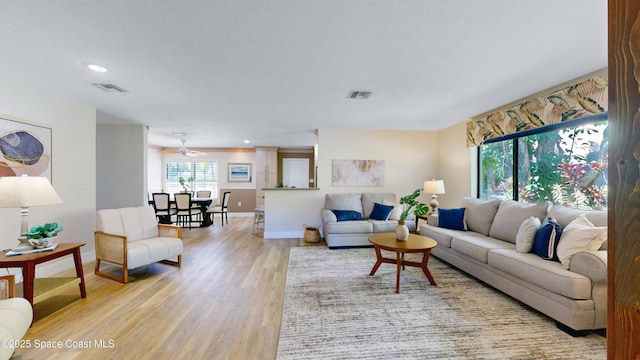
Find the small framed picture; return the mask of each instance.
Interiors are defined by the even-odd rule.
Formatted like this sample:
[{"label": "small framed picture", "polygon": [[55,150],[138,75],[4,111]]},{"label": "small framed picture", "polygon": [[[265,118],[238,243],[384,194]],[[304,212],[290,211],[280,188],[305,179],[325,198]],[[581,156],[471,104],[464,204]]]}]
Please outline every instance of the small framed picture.
[{"label": "small framed picture", "polygon": [[228,182],[251,182],[251,163],[228,163]]}]

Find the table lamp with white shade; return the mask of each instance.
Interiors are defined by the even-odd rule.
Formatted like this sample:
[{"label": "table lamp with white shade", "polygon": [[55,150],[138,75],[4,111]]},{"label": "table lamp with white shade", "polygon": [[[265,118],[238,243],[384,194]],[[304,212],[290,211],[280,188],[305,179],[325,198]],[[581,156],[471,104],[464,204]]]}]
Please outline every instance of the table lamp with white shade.
[{"label": "table lamp with white shade", "polygon": [[29,211],[29,207],[51,205],[63,204],[62,200],[56,192],[46,177],[37,177],[22,175],[24,176],[7,176],[0,178],[0,208],[20,208],[21,218],[21,231],[19,239],[20,244],[12,250],[17,251],[21,251],[33,249],[32,245],[28,243],[27,235],[29,230],[27,220]]},{"label": "table lamp with white shade", "polygon": [[437,194],[445,194],[444,180],[437,180],[433,179],[433,180],[424,181],[424,187],[423,192],[432,194],[430,203],[429,204],[432,209],[432,213],[437,214],[437,210],[439,206],[437,199]]}]

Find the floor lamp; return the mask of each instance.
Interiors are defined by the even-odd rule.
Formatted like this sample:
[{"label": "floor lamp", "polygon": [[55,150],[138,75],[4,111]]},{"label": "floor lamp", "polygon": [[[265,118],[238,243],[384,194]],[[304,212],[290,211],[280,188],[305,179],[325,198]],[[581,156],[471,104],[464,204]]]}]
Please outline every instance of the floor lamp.
[{"label": "floor lamp", "polygon": [[424,181],[424,187],[423,192],[432,194],[430,203],[428,204],[432,207],[432,212],[434,215],[438,213],[437,208],[438,210],[439,204],[437,198],[437,194],[445,194],[444,180],[437,180],[433,179],[433,180]]},{"label": "floor lamp", "polygon": [[21,218],[21,231],[18,246],[11,250],[20,251],[33,249],[32,245],[28,243],[27,235],[29,230],[28,225],[28,221],[29,207],[62,204],[63,202],[46,177],[35,177],[23,175],[24,176],[7,176],[0,178],[0,208],[20,208]]}]

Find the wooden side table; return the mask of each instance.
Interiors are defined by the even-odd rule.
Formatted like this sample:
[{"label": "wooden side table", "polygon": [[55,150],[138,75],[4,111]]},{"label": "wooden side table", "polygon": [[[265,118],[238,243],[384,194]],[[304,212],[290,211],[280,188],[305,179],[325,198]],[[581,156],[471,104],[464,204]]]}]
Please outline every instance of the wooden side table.
[{"label": "wooden side table", "polygon": [[[404,266],[420,267],[428,279],[431,285],[437,286],[427,267],[431,249],[437,246],[437,242],[430,238],[421,235],[413,234],[409,234],[407,241],[397,241],[395,233],[378,233],[369,236],[368,240],[373,244],[375,249],[377,260],[369,275],[374,275],[382,263],[389,263],[397,265],[396,289],[396,293],[399,293],[400,287],[400,275],[401,271]],[[423,253],[423,258],[422,262],[404,261],[404,253]],[[381,249],[396,252],[396,259],[384,258],[381,253]]]},{"label": "wooden side table", "polygon": [[[33,254],[21,255],[7,257],[5,253],[0,254],[0,267],[11,268],[22,268],[23,276],[23,283],[16,286],[16,295],[19,296],[20,294],[32,304],[55,294],[76,284],[79,286],[81,297],[86,299],[86,291],[83,273],[80,249],[86,243],[60,243],[56,249],[52,251]],[[35,279],[35,269],[36,265],[65,256],[73,254],[77,277],[58,277]]]}]

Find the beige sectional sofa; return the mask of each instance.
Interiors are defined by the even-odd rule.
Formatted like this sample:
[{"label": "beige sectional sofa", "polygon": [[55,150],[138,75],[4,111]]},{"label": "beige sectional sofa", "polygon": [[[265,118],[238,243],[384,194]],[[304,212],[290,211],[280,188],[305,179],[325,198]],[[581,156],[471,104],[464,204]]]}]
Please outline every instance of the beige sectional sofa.
[{"label": "beige sectional sofa", "polygon": [[[367,237],[374,233],[387,232],[394,232],[397,225],[400,206],[396,200],[396,195],[392,193],[345,193],[343,194],[326,194],[325,199],[325,206],[321,211],[322,226],[323,234],[329,248],[361,246],[372,246]],[[376,202],[383,205],[394,204],[395,208],[387,220],[375,220],[370,218]],[[340,221],[333,210],[355,211],[361,214],[363,220],[352,220]],[[415,218],[412,214],[407,217],[406,222],[410,232],[416,232]]]},{"label": "beige sectional sofa", "polygon": [[[563,206],[542,204],[529,205],[513,201],[485,200],[465,198],[460,207],[465,209],[466,230],[453,230],[437,226],[438,217],[430,217],[428,224],[420,226],[420,233],[437,241],[439,245],[431,251],[433,255],[453,265],[484,282],[556,320],[558,327],[573,335],[581,335],[593,329],[606,328],[607,292],[607,258],[606,241],[596,250],[578,251],[571,258],[566,270],[559,261],[541,259],[536,253],[516,251],[516,238],[523,222],[532,216],[543,220],[547,217],[553,217],[564,229],[582,213],[598,229],[607,226],[607,212],[579,210]],[[606,240],[606,227],[603,235]]]}]

